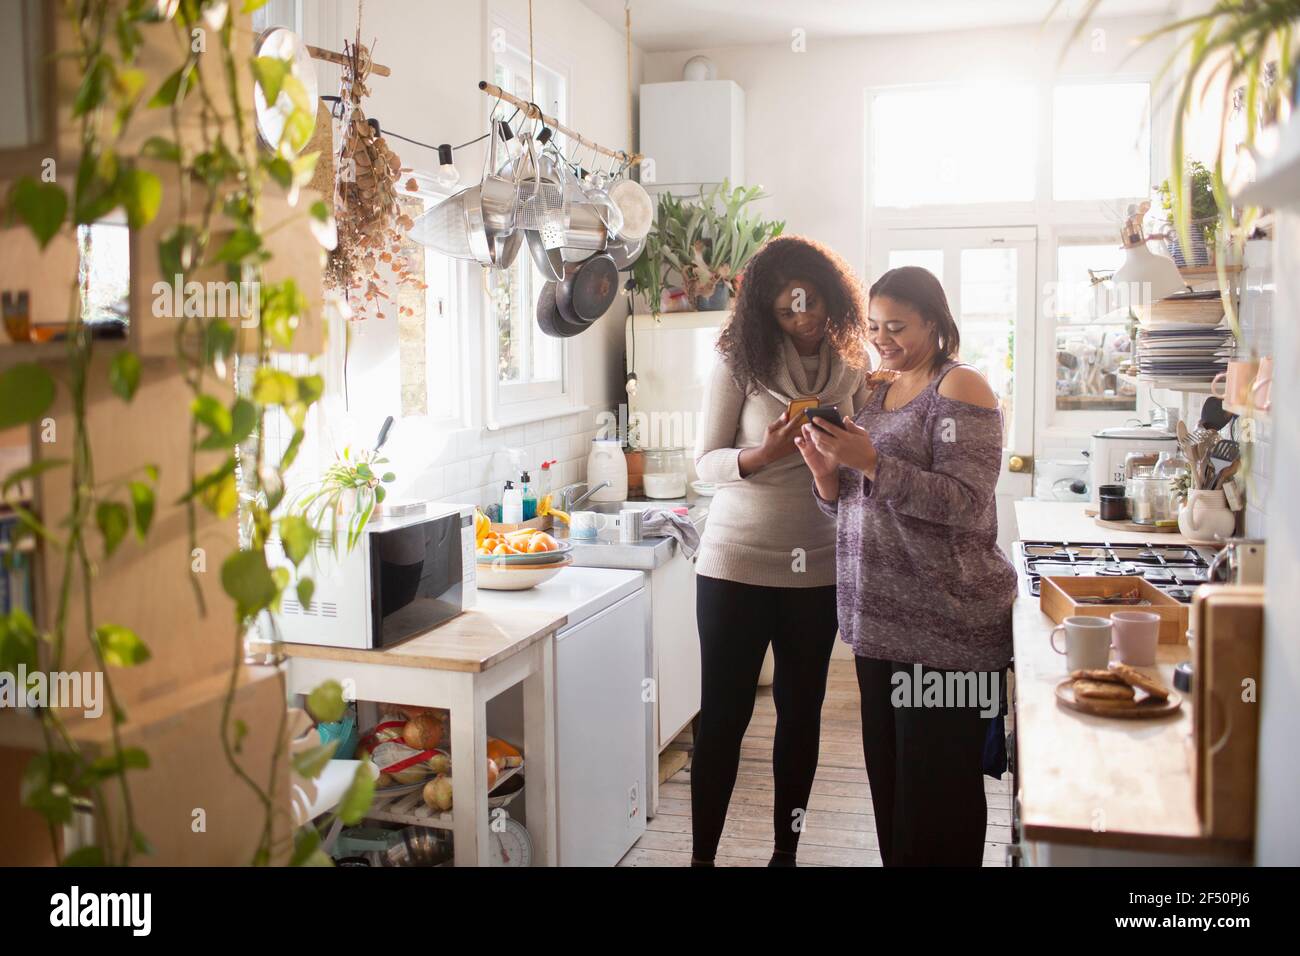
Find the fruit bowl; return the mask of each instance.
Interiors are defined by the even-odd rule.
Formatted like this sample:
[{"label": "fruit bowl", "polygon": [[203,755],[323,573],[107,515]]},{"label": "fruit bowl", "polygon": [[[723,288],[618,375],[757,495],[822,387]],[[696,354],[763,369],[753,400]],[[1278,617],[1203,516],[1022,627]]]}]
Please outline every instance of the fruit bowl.
[{"label": "fruit bowl", "polygon": [[522,590],[530,588],[549,580],[573,562],[567,554],[557,557],[551,552],[552,563],[541,565],[524,565],[489,562],[480,562],[477,567],[477,587],[489,590]]},{"label": "fruit bowl", "polygon": [[497,555],[476,553],[476,560],[480,567],[486,564],[502,564],[506,566],[523,566],[546,565],[554,562],[560,558],[566,556],[572,549],[572,545],[566,541],[558,543],[557,549],[530,553]]}]

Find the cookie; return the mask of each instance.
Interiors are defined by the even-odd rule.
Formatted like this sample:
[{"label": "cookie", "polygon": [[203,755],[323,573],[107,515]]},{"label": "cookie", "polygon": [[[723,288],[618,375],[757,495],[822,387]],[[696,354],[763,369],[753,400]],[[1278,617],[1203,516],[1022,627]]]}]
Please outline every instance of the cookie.
[{"label": "cookie", "polygon": [[1072,671],[1070,675],[1073,679],[1119,684],[1126,683],[1115,671],[1103,669],[1085,669]]},{"label": "cookie", "polygon": [[1161,699],[1167,699],[1172,692],[1157,680],[1128,665],[1119,663],[1112,665],[1111,671],[1128,685],[1145,691],[1148,695]]},{"label": "cookie", "polygon": [[1134,696],[1133,688],[1129,684],[1086,680],[1074,680],[1073,689],[1076,698],[1086,698],[1091,700],[1114,701],[1123,701],[1132,700]]}]

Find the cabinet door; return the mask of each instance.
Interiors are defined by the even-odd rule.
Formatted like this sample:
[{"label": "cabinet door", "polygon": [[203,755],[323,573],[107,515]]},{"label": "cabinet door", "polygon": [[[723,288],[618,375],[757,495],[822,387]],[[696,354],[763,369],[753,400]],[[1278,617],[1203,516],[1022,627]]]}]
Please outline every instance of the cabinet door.
[{"label": "cabinet door", "polygon": [[652,612],[656,686],[658,709],[658,749],[662,750],[699,712],[701,685],[701,664],[696,618],[696,595],[695,566],[679,550],[669,562],[652,572]]}]

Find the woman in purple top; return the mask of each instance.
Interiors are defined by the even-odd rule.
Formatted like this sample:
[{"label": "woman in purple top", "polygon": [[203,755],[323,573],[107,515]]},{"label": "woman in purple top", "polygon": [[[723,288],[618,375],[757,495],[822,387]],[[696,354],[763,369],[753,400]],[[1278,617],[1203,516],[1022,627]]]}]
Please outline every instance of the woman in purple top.
[{"label": "woman in purple top", "polygon": [[1016,592],[1015,571],[998,547],[995,493],[1002,457],[1002,415],[993,391],[977,370],[956,361],[960,337],[939,280],[921,267],[903,267],[885,273],[869,291],[869,334],[885,369],[897,373],[892,382],[878,387],[861,411],[841,428],[827,422],[805,426],[797,444],[814,477],[814,490],[821,508],[837,518],[837,603],[841,637],[854,651],[861,698],[863,742],[880,849],[885,865],[981,865],[986,824],[981,755],[990,719],[998,714],[1002,681],[1011,656],[1011,608]]}]

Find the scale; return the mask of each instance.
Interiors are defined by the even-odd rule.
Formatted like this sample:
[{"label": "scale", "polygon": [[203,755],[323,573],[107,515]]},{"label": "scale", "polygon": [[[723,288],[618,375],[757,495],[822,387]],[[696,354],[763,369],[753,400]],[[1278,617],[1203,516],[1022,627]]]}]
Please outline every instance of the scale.
[{"label": "scale", "polygon": [[490,838],[490,865],[502,867],[528,867],[532,865],[534,851],[531,837],[527,829],[502,809],[492,814],[489,824]]}]

